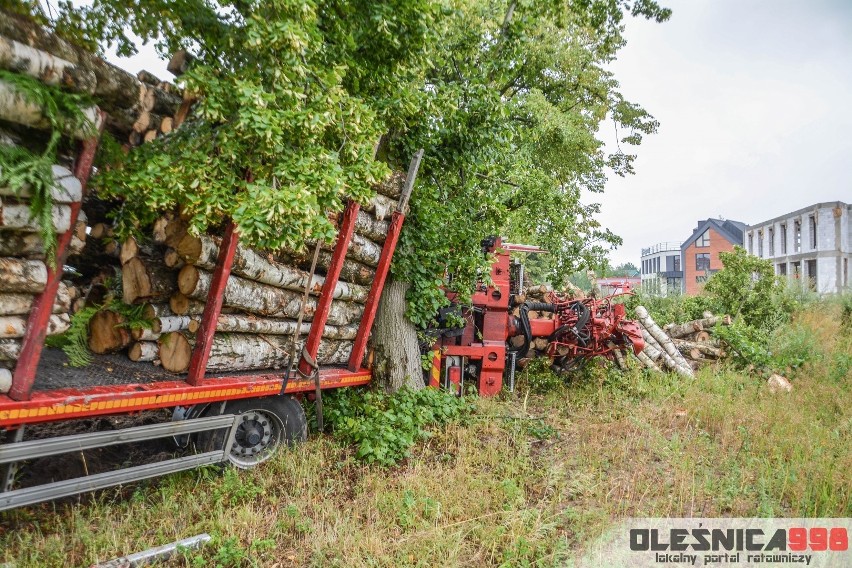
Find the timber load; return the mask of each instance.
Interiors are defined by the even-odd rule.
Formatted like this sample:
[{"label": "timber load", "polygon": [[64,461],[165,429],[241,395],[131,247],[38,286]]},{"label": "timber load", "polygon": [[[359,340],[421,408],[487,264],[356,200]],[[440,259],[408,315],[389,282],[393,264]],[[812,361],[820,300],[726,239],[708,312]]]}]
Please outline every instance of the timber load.
[{"label": "timber load", "polygon": [[[22,340],[39,294],[45,289],[51,267],[56,265],[50,246],[43,243],[43,223],[49,222],[56,236],[72,235],[65,250],[65,273],[50,315],[47,334],[61,334],[69,329],[76,314],[85,310],[88,349],[95,354],[122,354],[141,364],[154,364],[174,373],[186,373],[218,261],[222,237],[215,234],[191,234],[178,212],[166,212],[150,227],[140,227],[136,238],[120,241],[108,221],[114,205],[86,196],[81,183],[73,174],[76,157],[66,157],[53,167],[54,182],[50,190],[49,209],[36,216],[33,192],[29,187],[0,188],[0,376],[0,392],[21,351]],[[213,338],[208,370],[224,372],[285,367],[308,334],[332,258],[333,244],[308,242],[301,249],[262,251],[238,244]],[[85,94],[96,106],[79,109],[95,129],[102,128],[128,151],[141,144],[173,133],[191,112],[194,101],[173,84],[143,70],[134,76],[25,19],[0,11],[0,68],[73,93]],[[316,361],[322,366],[347,363],[376,273],[393,212],[397,209],[406,175],[397,171],[376,187],[377,195],[361,208],[333,296]],[[0,80],[0,143],[36,151],[46,146],[50,121],[9,81]],[[184,51],[174,55],[168,69],[179,77],[192,61]],[[90,137],[93,129],[62,132],[71,142]],[[311,272],[315,248],[319,247],[315,270]]]}]

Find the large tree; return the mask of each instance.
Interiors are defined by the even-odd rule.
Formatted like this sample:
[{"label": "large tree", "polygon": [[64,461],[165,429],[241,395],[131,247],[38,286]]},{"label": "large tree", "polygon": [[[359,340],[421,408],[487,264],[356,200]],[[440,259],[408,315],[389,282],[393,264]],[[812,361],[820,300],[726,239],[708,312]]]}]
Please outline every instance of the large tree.
[{"label": "large tree", "polygon": [[[593,219],[598,206],[580,202],[581,190],[602,191],[608,171],[623,175],[632,171],[632,155],[620,152],[607,156],[597,130],[605,120],[615,124],[624,146],[637,144],[658,125],[644,110],[624,99],[607,67],[623,44],[624,18],[629,15],[664,21],[670,14],[653,0],[216,0],[96,0],[88,7],[74,7],[64,2],[43,14],[34,2],[12,2],[13,8],[96,50],[113,42],[121,54],[134,51],[132,35],[157,42],[163,56],[183,47],[196,55],[196,62],[182,79],[185,87],[200,97],[194,119],[174,135],[134,151],[126,164],[100,177],[102,190],[125,200],[121,220],[128,229],[151,220],[162,209],[180,206],[200,232],[233,217],[245,242],[262,247],[296,246],[310,239],[330,238],[334,231],[325,213],[340,208],[341,198],[368,199],[371,185],[390,168],[404,168],[417,147],[427,150],[393,268],[395,297],[407,291],[407,323],[399,301],[383,308],[379,327],[405,330],[399,344],[410,354],[414,326],[427,326],[443,300],[443,275],[452,271],[454,286],[465,293],[487,263],[478,246],[484,236],[499,234],[547,248],[554,282],[581,264],[594,264],[620,239]],[[391,337],[383,351],[391,367],[397,358]],[[380,134],[387,134],[377,160],[371,156]],[[416,364],[410,361],[402,374],[416,380]]]}]

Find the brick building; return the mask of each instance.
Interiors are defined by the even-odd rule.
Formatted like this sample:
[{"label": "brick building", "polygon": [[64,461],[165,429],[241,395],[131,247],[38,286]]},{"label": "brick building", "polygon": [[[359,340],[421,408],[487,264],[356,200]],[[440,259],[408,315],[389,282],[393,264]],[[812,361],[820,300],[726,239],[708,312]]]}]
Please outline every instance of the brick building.
[{"label": "brick building", "polygon": [[743,246],[743,235],[747,225],[736,221],[717,219],[707,219],[698,223],[690,238],[683,242],[681,246],[681,252],[683,272],[684,293],[688,295],[694,295],[699,293],[709,276],[722,268],[720,253],[733,251],[734,246]]},{"label": "brick building", "polygon": [[852,259],[852,205],[838,201],[816,204],[746,228],[746,250],[753,255],[772,260],[777,274],[807,282],[811,288],[821,293],[839,293],[850,286],[849,264]]}]

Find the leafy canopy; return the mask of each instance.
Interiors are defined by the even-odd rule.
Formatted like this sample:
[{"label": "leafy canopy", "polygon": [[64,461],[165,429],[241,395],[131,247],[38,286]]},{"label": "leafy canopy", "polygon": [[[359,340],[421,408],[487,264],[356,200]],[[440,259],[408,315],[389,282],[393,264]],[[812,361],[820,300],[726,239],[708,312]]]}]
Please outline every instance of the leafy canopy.
[{"label": "leafy canopy", "polygon": [[[233,217],[245,242],[262,247],[298,247],[309,238],[329,238],[334,231],[326,213],[341,208],[341,198],[368,199],[371,186],[392,167],[404,169],[417,147],[427,150],[393,268],[395,277],[411,283],[409,316],[415,324],[426,325],[445,298],[440,287],[446,270],[454,273],[454,287],[467,293],[487,262],[479,251],[480,239],[496,233],[551,250],[547,263],[555,281],[580,266],[597,263],[620,239],[594,220],[599,206],[581,202],[581,190],[602,191],[608,170],[623,175],[632,172],[633,155],[620,151],[607,156],[597,131],[604,120],[612,120],[625,147],[638,144],[658,123],[640,107],[624,99],[607,67],[623,44],[624,18],[631,15],[664,22],[671,13],[652,0],[332,0],[216,0],[96,0],[86,8],[60,3],[51,22],[58,31],[93,48],[113,43],[121,54],[136,49],[128,30],[145,41],[156,40],[162,55],[187,47],[198,59],[183,79],[188,90],[201,98],[193,120],[171,136],[133,152],[125,164],[99,177],[103,194],[126,199],[121,220],[127,228],[150,223],[158,210],[180,206],[198,232]],[[381,134],[387,134],[376,161],[372,158],[375,145]]]}]

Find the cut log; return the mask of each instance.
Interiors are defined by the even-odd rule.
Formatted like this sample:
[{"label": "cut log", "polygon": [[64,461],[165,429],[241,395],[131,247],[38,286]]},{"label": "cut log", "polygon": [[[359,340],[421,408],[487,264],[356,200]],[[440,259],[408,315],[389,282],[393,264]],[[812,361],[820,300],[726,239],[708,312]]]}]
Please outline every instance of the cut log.
[{"label": "cut log", "polygon": [[656,363],[643,351],[635,355],[643,364],[646,368],[656,371],[660,372],[660,370]]},{"label": "cut log", "polygon": [[624,358],[624,354],[610,341],[608,345],[612,350],[612,351],[617,367],[622,370],[626,370],[627,366]]},{"label": "cut log", "polygon": [[134,257],[121,267],[122,278],[123,300],[127,303],[134,303],[140,301],[165,300],[177,291],[176,273],[164,265],[162,260],[151,257],[144,260],[139,257]]},{"label": "cut log", "polygon": [[[223,314],[218,317],[216,332],[222,332],[279,335],[293,335],[297,324],[296,320],[283,319],[261,318],[255,316],[238,314]],[[354,340],[358,329],[357,324],[342,326],[325,325],[322,336],[323,338],[339,340]],[[311,327],[310,323],[303,322],[300,331],[300,336],[309,333]]]},{"label": "cut log", "polygon": [[135,238],[131,237],[123,242],[120,247],[119,259],[121,264],[125,264],[133,258],[140,256],[148,258],[153,257],[157,254],[150,245],[140,245]]},{"label": "cut log", "polygon": [[[304,318],[307,322],[312,319],[316,308],[316,299],[311,297],[303,304],[303,296],[296,292],[263,284],[243,278],[233,276],[228,279],[225,289],[223,301],[224,305],[266,317],[275,317],[298,318],[300,312],[304,307]],[[213,275],[194,266],[187,265],[179,272],[178,283],[180,292],[190,298],[200,300],[206,299]],[[363,313],[363,305],[340,301],[332,303],[327,322],[333,325],[345,325],[356,321]]]},{"label": "cut log", "polygon": [[[345,260],[342,266],[340,277],[340,281],[353,283],[362,286],[370,286],[375,278],[375,270],[361,263],[351,260]],[[326,251],[321,251],[318,258],[318,267],[326,271],[330,265],[332,258],[332,254]],[[310,262],[303,264],[303,268],[308,269]]]},{"label": "cut log", "polygon": [[131,338],[135,341],[155,341],[159,339],[161,335],[160,333],[154,333],[151,329],[145,328],[133,328],[131,331]]},{"label": "cut log", "polygon": [[89,333],[88,346],[93,353],[102,354],[116,352],[128,346],[131,341],[130,331],[124,326],[125,318],[119,314],[110,310],[101,310],[94,315],[89,323]]},{"label": "cut log", "polygon": [[379,244],[384,243],[389,229],[389,225],[388,221],[376,219],[373,215],[364,211],[359,211],[355,223],[355,233],[363,236]]},{"label": "cut log", "polygon": [[700,331],[692,336],[692,340],[698,342],[710,342],[711,338],[710,334],[706,331]]},{"label": "cut log", "polygon": [[43,290],[47,280],[47,269],[44,262],[11,258],[0,258],[0,292],[12,292],[39,293]]},{"label": "cut log", "polygon": [[371,267],[374,268],[378,265],[382,250],[382,247],[356,233],[352,235],[351,243],[347,251],[347,257]]},{"label": "cut log", "polygon": [[[6,339],[17,338],[22,338],[26,332],[28,318],[25,316],[0,316],[0,338]],[[57,335],[66,331],[70,325],[70,318],[68,314],[55,314],[50,316],[47,329],[47,335]]]},{"label": "cut log", "polygon": [[104,223],[97,223],[92,226],[89,236],[94,239],[100,239],[108,237],[112,237],[114,234],[113,228]]},{"label": "cut log", "polygon": [[[39,129],[51,129],[51,123],[44,114],[41,106],[27,98],[14,84],[0,79],[0,119],[13,123]],[[87,128],[82,127],[65,133],[75,138],[82,139],[90,137],[92,133],[97,131],[102,119],[97,107],[92,106],[79,109],[87,120]]]},{"label": "cut log", "polygon": [[19,358],[22,345],[22,341],[19,339],[2,339],[0,342],[0,361],[15,361]]},{"label": "cut log", "polygon": [[72,92],[91,94],[95,92],[97,80],[93,71],[77,66],[66,60],[12,39],[0,36],[0,68],[27,75],[51,86],[60,86]]},{"label": "cut log", "polygon": [[168,63],[167,70],[176,76],[180,76],[186,72],[191,64],[195,59],[195,57],[182,48],[174,54]]},{"label": "cut log", "polygon": [[194,316],[203,314],[205,303],[201,301],[192,300],[178,291],[169,298],[169,307],[173,314],[174,315],[187,315]]},{"label": "cut log", "polygon": [[377,193],[366,205],[362,206],[362,209],[368,212],[373,213],[377,220],[381,220],[390,219],[393,213],[396,209],[398,205],[398,201],[381,194],[382,193]]},{"label": "cut log", "polygon": [[142,310],[142,317],[147,320],[153,320],[159,317],[164,317],[176,315],[172,311],[167,303],[147,303]]},{"label": "cut log", "polygon": [[170,133],[173,129],[173,121],[172,117],[164,117],[161,122],[159,129],[162,134],[166,134]]},{"label": "cut log", "polygon": [[[148,85],[143,102],[143,108],[155,114],[165,116],[173,116],[178,110],[182,101],[182,97],[176,95],[168,92],[156,86]],[[158,125],[152,128],[157,128],[159,124]]]},{"label": "cut log", "polygon": [[175,270],[178,270],[183,267],[186,263],[180,256],[175,249],[171,248],[167,248],[164,254],[164,262],[166,266]]},{"label": "cut log", "polygon": [[664,327],[664,331],[672,338],[679,338],[714,327],[716,325],[731,325],[731,320],[730,316],[726,315],[724,316],[714,316],[698,320],[691,321],[680,324],[669,324]]},{"label": "cut log", "polygon": [[[32,294],[11,293],[7,294],[0,294],[0,315],[27,315],[31,312],[34,300],[36,296]],[[67,313],[71,311],[72,298],[68,288],[64,283],[60,282],[52,313]]]},{"label": "cut log", "polygon": [[158,85],[162,82],[157,76],[150,72],[146,70],[140,70],[136,75],[137,79],[144,83],[148,85]]},{"label": "cut log", "polygon": [[156,341],[140,341],[133,344],[128,351],[128,357],[133,361],[139,362],[142,361],[153,361],[159,357],[159,348]]},{"label": "cut log", "polygon": [[671,358],[675,364],[675,370],[682,375],[689,377],[695,377],[691,368],[677,349],[670,338],[654,321],[644,306],[636,306],[635,312],[641,324]]},{"label": "cut log", "polygon": [[[250,280],[298,292],[303,292],[309,276],[307,272],[272,260],[252,249],[238,245],[236,251],[232,267],[232,273]],[[207,236],[195,237],[186,234],[178,244],[175,249],[180,257],[188,263],[207,270],[213,270],[217,263],[220,239]],[[338,282],[333,297],[345,301],[365,302],[368,292],[366,288],[344,282]],[[311,292],[317,294],[321,291],[325,278],[314,274],[311,284]]]},{"label": "cut log", "polygon": [[694,342],[678,339],[673,339],[673,343],[677,346],[678,350],[683,354],[689,354],[690,357],[694,359],[699,359],[703,357],[706,357],[714,359],[720,359],[724,357],[724,353],[722,349],[702,343]]},{"label": "cut log", "polygon": [[[0,202],[0,227],[13,230],[36,231],[40,230],[39,221],[32,218],[29,204],[19,203],[8,203]],[[51,217],[51,222],[56,233],[64,233],[71,228],[71,211],[68,205],[60,204],[52,206]]]},{"label": "cut log", "polygon": [[10,369],[0,368],[0,394],[4,394],[8,393],[11,388],[12,382],[12,373]]},{"label": "cut log", "polygon": [[648,331],[643,329],[644,348],[642,352],[653,361],[657,361],[662,355],[662,351],[658,347],[657,342],[646,332]]},{"label": "cut log", "polygon": [[[52,166],[54,183],[51,187],[50,194],[54,202],[62,204],[72,203],[81,201],[82,197],[82,186],[79,180],[73,175],[71,171],[64,167],[59,165]],[[20,199],[27,199],[32,197],[31,189],[27,184],[17,194],[9,187],[0,187],[0,196],[10,196]],[[2,43],[2,38],[0,38],[0,43]]]},{"label": "cut log", "polygon": [[143,143],[147,143],[152,141],[157,138],[158,132],[157,130],[153,129],[145,132],[143,136],[142,141]]},{"label": "cut log", "polygon": [[156,334],[161,334],[184,330],[188,328],[191,318],[190,316],[166,316],[154,319],[152,323],[151,331]]},{"label": "cut log", "polygon": [[406,179],[406,172],[393,171],[387,179],[374,187],[377,193],[394,200],[398,200],[400,198]]},{"label": "cut log", "polygon": [[[291,340],[288,336],[271,335],[228,334],[216,334],[213,339],[210,356],[206,368],[208,372],[218,372],[260,369],[279,369],[289,364],[289,351],[292,346]],[[192,346],[191,340],[184,334],[177,332],[160,337],[160,358],[165,370],[181,373],[188,369]],[[347,363],[352,347],[352,342],[324,340],[320,345],[316,360],[319,365],[333,365]],[[298,353],[301,349],[301,341],[297,346]]]}]

